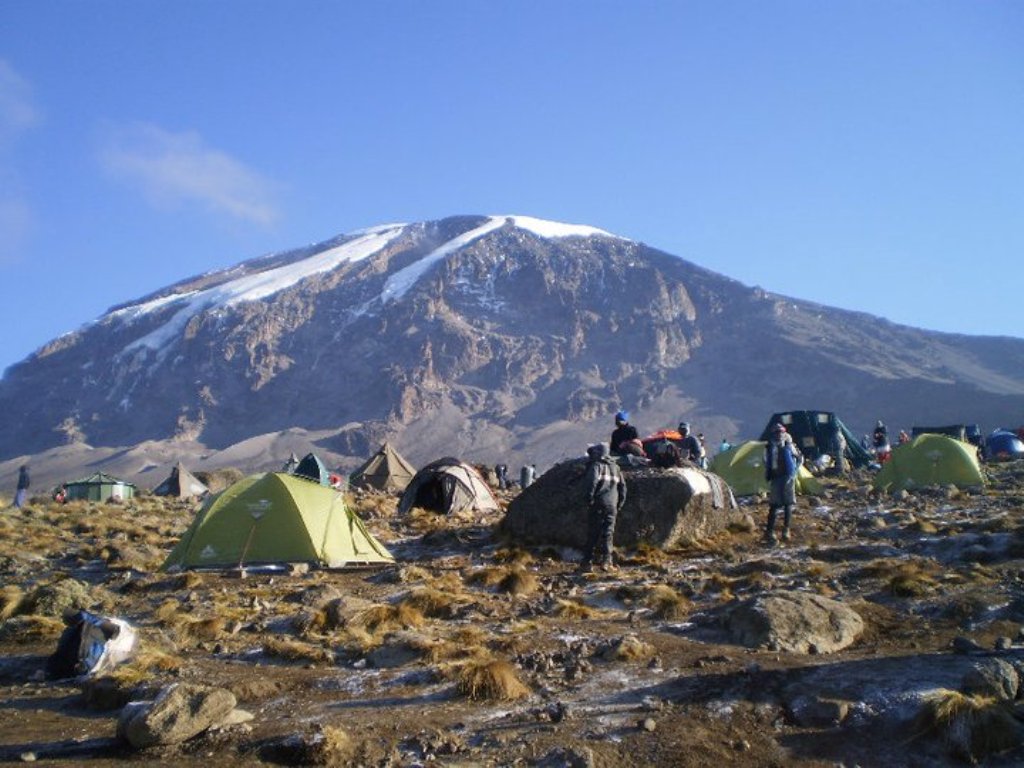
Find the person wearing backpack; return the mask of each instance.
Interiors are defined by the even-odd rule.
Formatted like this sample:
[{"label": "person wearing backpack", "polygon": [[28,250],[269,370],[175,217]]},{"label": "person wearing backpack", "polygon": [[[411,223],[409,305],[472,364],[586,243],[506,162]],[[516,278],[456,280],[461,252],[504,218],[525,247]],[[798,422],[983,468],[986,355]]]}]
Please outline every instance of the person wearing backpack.
[{"label": "person wearing backpack", "polygon": [[795,491],[796,477],[802,462],[802,456],[782,423],[777,423],[772,426],[770,439],[765,447],[765,475],[770,484],[769,497],[769,511],[764,541],[768,546],[774,546],[776,542],[774,531],[777,516],[780,508],[784,510],[783,527],[780,539],[788,542],[790,535],[790,527],[792,512],[796,505]]}]

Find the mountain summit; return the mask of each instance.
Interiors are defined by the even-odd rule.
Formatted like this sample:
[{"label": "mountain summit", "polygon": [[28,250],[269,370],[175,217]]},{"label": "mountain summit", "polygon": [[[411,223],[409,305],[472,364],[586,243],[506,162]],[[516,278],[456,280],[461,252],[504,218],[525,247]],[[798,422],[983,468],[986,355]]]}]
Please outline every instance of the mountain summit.
[{"label": "mountain summit", "polygon": [[527,460],[545,463],[579,453],[588,442],[607,438],[611,413],[625,406],[644,432],[688,420],[712,439],[757,434],[772,411],[803,407],[835,410],[858,431],[879,417],[896,424],[975,421],[993,427],[1024,413],[1024,340],[950,335],[899,326],[878,318],[778,296],[740,283],[648,246],[598,229],[520,216],[460,216],[436,221],[371,227],[299,250],[268,256],[180,282],[111,311],[79,330],[55,340],[7,371],[0,383],[0,460],[72,443],[126,447],[146,441],[176,441],[216,451],[257,436],[298,428],[315,433],[320,448],[353,463],[386,437],[417,463],[449,453],[484,462]]}]

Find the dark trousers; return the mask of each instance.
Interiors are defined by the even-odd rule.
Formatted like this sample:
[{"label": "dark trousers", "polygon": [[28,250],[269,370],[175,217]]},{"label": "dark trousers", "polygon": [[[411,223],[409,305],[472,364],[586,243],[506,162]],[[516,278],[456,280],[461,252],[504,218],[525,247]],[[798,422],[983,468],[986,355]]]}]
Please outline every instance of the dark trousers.
[{"label": "dark trousers", "polygon": [[613,542],[617,511],[614,505],[597,503],[590,506],[588,513],[588,538],[584,556],[584,563],[607,564],[612,563]]},{"label": "dark trousers", "polygon": [[[780,508],[772,506],[769,510],[766,528],[766,536],[770,537],[774,535],[774,530],[778,512]],[[790,525],[793,505],[787,505],[781,508],[784,510],[783,523],[783,530],[788,531]]]}]

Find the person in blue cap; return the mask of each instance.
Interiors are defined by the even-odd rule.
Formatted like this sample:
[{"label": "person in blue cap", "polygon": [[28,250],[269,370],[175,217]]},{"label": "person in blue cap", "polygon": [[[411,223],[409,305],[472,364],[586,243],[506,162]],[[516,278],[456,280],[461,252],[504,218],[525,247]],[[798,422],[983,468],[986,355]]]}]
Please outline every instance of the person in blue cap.
[{"label": "person in blue cap", "polygon": [[614,455],[621,455],[626,453],[625,445],[631,441],[640,439],[636,427],[629,423],[629,413],[624,410],[620,410],[615,415],[615,423],[616,427],[611,436],[610,443],[610,452]]}]

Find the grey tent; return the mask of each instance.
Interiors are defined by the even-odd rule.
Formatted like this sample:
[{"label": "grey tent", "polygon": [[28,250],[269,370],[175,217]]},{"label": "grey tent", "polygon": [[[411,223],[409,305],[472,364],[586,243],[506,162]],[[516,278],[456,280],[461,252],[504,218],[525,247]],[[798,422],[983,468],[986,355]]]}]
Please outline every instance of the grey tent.
[{"label": "grey tent", "polygon": [[389,492],[403,492],[416,474],[415,468],[386,441],[378,451],[350,475],[350,485],[357,488],[374,489]]},{"label": "grey tent", "polygon": [[474,467],[455,458],[445,457],[429,464],[418,471],[405,490],[398,504],[398,514],[408,513],[413,507],[420,507],[443,514],[456,515],[465,512],[476,512],[497,511],[499,507],[487,484]]},{"label": "grey tent", "polygon": [[159,485],[154,489],[153,494],[157,496],[169,496],[179,498],[188,498],[202,496],[209,493],[209,488],[192,475],[179,461],[172,470],[170,475]]}]

